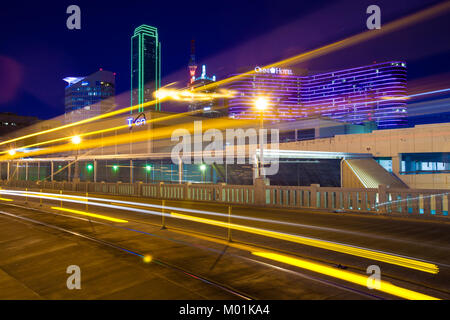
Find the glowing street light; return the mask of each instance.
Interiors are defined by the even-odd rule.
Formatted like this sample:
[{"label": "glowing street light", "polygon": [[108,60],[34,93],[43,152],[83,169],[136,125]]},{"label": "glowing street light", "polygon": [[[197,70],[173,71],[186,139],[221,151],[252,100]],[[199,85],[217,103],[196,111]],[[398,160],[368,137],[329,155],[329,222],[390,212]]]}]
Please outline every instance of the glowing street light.
[{"label": "glowing street light", "polygon": [[205,164],[201,164],[199,168],[200,168],[202,175],[202,182],[205,182],[205,174],[206,166]]},{"label": "glowing street light", "polygon": [[9,155],[13,156],[14,154],[15,156],[16,152],[14,149],[12,149],[8,151]]},{"label": "glowing street light", "polygon": [[71,140],[72,143],[77,145],[81,143],[81,137],[77,135],[78,136],[73,136]]},{"label": "glowing street light", "polygon": [[92,171],[93,167],[93,165],[92,164],[88,164],[87,166],[87,170],[90,171]]},{"label": "glowing street light", "polygon": [[114,171],[117,171],[118,169],[118,165],[113,165],[113,167],[112,167]]},{"label": "glowing street light", "polygon": [[[152,166],[147,164],[145,167],[146,173],[145,175],[146,179],[146,183],[148,183],[148,173],[152,171]],[[152,172],[152,176],[154,173],[155,172]],[[153,181],[153,178],[152,179]]]},{"label": "glowing street light", "polygon": [[268,107],[269,103],[268,99],[264,97],[259,97],[255,100],[254,104],[257,110],[258,109],[259,111],[263,111]]},{"label": "glowing street light", "polygon": [[265,177],[264,166],[264,146],[262,132],[263,134],[263,128],[264,112],[267,108],[269,104],[269,100],[265,97],[259,97],[254,101],[254,105],[256,109],[260,111],[260,132],[259,136],[260,146],[260,177],[264,178]]}]

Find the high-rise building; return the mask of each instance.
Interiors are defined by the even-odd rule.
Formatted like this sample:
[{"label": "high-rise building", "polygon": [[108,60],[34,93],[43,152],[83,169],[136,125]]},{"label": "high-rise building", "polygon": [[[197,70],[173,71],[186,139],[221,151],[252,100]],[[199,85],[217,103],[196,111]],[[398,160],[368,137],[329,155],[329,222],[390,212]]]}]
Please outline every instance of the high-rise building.
[{"label": "high-rise building", "polygon": [[312,75],[304,78],[300,89],[301,103],[301,112],[305,115],[318,114],[332,119],[349,123],[358,124],[368,121],[375,121],[379,130],[397,127],[403,127],[407,125],[406,93],[406,63],[397,61],[391,61],[354,68]]},{"label": "high-rise building", "polygon": [[376,123],[379,129],[407,126],[406,93],[406,63],[397,61],[390,61],[360,67],[310,75],[296,74],[295,70],[289,69],[256,67],[253,73],[240,77],[226,86],[237,94],[228,101],[229,116],[240,119],[254,119],[259,117],[259,113],[254,107],[254,102],[257,97],[264,96],[269,100],[269,106],[264,115],[266,120],[293,120],[317,116],[326,117],[335,120],[353,124],[359,124],[372,121]]},{"label": "high-rise building", "polygon": [[111,111],[115,106],[115,73],[100,69],[100,70],[86,77],[67,77],[62,79],[68,83],[65,89],[65,123],[71,123],[93,117]]},{"label": "high-rise building", "polygon": [[[294,120],[301,117],[300,108],[301,99],[300,94],[300,88],[302,84],[302,78],[298,73],[302,74],[305,71],[297,71],[292,69],[272,68],[262,68],[258,66],[254,68],[254,73],[241,76],[227,85],[227,89],[235,92],[235,96],[227,101],[228,105],[228,113],[230,117],[238,119],[254,119],[259,117],[259,111],[255,109],[254,104],[257,97],[264,97],[271,102],[264,114],[265,120]],[[234,73],[231,77],[241,75]]]},{"label": "high-rise building", "polygon": [[[142,112],[144,109],[143,104],[155,100],[154,94],[161,86],[161,45],[158,39],[158,35],[157,28],[146,25],[141,25],[135,29],[134,34],[131,38],[131,106],[139,105],[138,112]],[[160,103],[156,103],[152,109],[157,110],[161,110]]]},{"label": "high-rise building", "polygon": [[[199,111],[198,115],[202,116],[211,117],[218,117],[226,115],[226,110],[223,108],[224,104],[224,98],[212,98],[210,99],[193,101],[189,103],[188,108],[189,111]],[[191,78],[193,82],[188,86],[192,90],[196,89],[200,93],[212,94],[217,91],[217,87],[210,87],[206,89],[202,90],[201,87],[206,86],[215,82],[216,80],[216,76],[208,77],[206,73],[206,65],[202,65],[202,72],[200,77],[195,77],[195,72]]]},{"label": "high-rise building", "polygon": [[[196,75],[197,65],[195,55],[195,41],[191,39],[191,46],[190,57],[188,66],[189,72],[189,77],[188,88],[199,93],[208,95],[216,93],[218,88],[215,86],[207,86],[216,81],[216,76],[208,77],[206,71],[206,65],[202,65],[201,70],[201,74],[198,78]],[[188,108],[189,111],[198,111],[195,115],[210,117],[218,117],[226,115],[226,110],[223,108],[224,104],[224,98],[211,98],[209,99],[194,99],[189,103]],[[204,86],[208,87],[205,90],[200,88]]]}]

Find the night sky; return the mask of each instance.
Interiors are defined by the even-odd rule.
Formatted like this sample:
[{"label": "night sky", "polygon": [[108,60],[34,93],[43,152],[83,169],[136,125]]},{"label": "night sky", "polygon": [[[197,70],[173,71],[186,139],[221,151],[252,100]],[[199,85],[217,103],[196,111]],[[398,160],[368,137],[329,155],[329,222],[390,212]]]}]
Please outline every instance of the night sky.
[{"label": "night sky", "polygon": [[[119,104],[125,108],[129,102],[128,93],[130,86],[130,38],[135,28],[144,23],[158,28],[162,49],[162,85],[176,81],[181,88],[188,82],[187,64],[189,59],[190,39],[196,39],[197,62],[207,64],[208,75],[215,74],[221,79],[241,68],[252,68],[279,60],[330,43],[366,30],[366,6],[373,4],[380,5],[383,24],[439,2],[422,0],[374,1],[302,1],[267,0],[213,1],[78,1],[10,1],[2,3],[0,15],[0,112],[10,111],[23,115],[32,115],[45,119],[60,115],[64,112],[64,77],[89,75],[100,68],[116,72],[116,92]],[[385,61],[393,59],[405,60],[408,64],[408,77],[411,84],[425,77],[434,77],[440,81],[439,86],[449,88],[450,17],[448,13],[414,26],[369,42],[364,43],[303,63],[299,66],[314,71],[325,71]],[[66,25],[66,9],[71,3],[81,7],[81,30],[67,30]]]}]

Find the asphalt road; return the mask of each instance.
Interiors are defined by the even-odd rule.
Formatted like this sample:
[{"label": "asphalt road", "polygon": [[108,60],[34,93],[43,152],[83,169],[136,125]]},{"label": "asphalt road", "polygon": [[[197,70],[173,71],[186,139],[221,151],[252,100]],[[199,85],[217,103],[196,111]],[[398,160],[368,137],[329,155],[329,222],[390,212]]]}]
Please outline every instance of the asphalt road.
[{"label": "asphalt road", "polygon": [[[133,204],[121,204],[121,209],[65,202],[62,207],[127,220],[121,223],[53,209],[52,206],[60,206],[62,202],[45,199],[41,208],[38,199],[27,198],[7,195],[1,196],[14,201],[1,201],[0,212],[0,286],[2,299],[237,299],[399,299],[394,295],[362,286],[317,271],[258,256],[254,252],[267,252],[293,257],[332,268],[337,271],[343,270],[366,276],[367,267],[374,264],[380,267],[382,279],[400,287],[443,299],[450,298],[450,224],[444,221],[430,222],[412,219],[377,217],[349,214],[334,214],[304,210],[285,210],[248,207],[232,207],[230,220],[233,225],[250,227],[319,240],[400,255],[422,260],[439,268],[437,274],[412,269],[407,267],[298,242],[236,229],[231,230],[231,242],[227,241],[230,235],[227,228],[209,224],[216,221],[228,222],[228,208],[218,204],[165,201],[166,216],[164,223],[167,229],[161,229],[162,220],[160,208],[142,207],[142,203],[161,205],[161,201],[138,198],[116,197],[89,194],[89,196],[112,199],[105,204],[119,205],[116,201],[129,201]],[[82,290],[68,290],[66,284],[67,276],[66,269],[68,265],[79,265],[82,273]],[[141,258],[145,255],[152,256],[152,261],[147,263]],[[207,211],[211,213],[188,212],[184,209]],[[189,217],[181,219],[173,214],[182,214]],[[199,222],[195,217],[209,220]]]}]

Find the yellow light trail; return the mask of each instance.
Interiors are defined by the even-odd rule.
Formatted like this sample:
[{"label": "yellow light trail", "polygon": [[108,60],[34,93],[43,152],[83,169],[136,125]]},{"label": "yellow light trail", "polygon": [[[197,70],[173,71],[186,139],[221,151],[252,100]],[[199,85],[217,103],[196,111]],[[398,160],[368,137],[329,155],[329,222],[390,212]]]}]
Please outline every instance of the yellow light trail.
[{"label": "yellow light trail", "polygon": [[[49,129],[22,136],[5,141],[1,142],[0,141],[0,145],[2,145],[17,141],[36,136],[57,131],[68,128],[87,123],[105,118],[137,109],[139,108],[139,104],[135,106],[132,106],[107,113],[103,114],[90,118],[79,121],[61,126],[54,128]],[[154,100],[149,102],[145,103],[145,106],[148,106],[157,102]]]},{"label": "yellow light trail", "polygon": [[[84,198],[73,197],[65,195],[57,194],[48,195],[44,194],[39,194],[33,193],[35,194],[28,193],[24,193],[24,195],[29,196],[34,196],[39,195],[37,196],[47,198],[51,198],[54,199],[56,201],[58,199],[64,199],[75,200],[88,202],[88,199]],[[58,198],[56,199],[53,198]]]},{"label": "yellow light trail", "polygon": [[[64,141],[70,141],[73,136],[66,136],[68,137],[63,137],[45,141],[37,143],[19,147],[17,148],[18,150],[23,149],[39,146],[40,146],[52,143]],[[103,129],[85,133],[78,134],[77,136],[82,137],[99,134],[112,131],[117,130],[123,129],[129,127],[128,125],[121,125],[123,126],[119,126],[111,128]],[[9,152],[9,151],[2,151],[0,154],[10,153]]]},{"label": "yellow light trail", "polygon": [[[368,277],[349,271],[336,269],[328,266],[289,256],[275,253],[265,252],[252,252],[252,254],[264,258],[280,262],[326,275],[335,278],[350,282],[362,286],[367,287],[368,281]],[[374,290],[378,290],[402,298],[412,300],[440,300],[440,299],[404,288],[395,285],[386,281],[380,280],[379,284],[380,288],[374,288]]]},{"label": "yellow light trail", "polygon": [[[79,137],[83,137],[100,134],[113,131],[118,130],[129,128],[128,124],[123,125],[99,130],[83,133],[78,134]],[[70,135],[72,136],[68,136],[54,139],[41,142],[19,147],[17,148],[18,150],[28,148],[45,145],[47,144],[64,141],[69,141],[74,136]],[[172,115],[167,116],[148,120],[147,123],[151,123],[170,120],[175,118],[179,118],[184,116],[188,116],[195,113],[199,113],[201,110],[188,111],[189,112]],[[10,149],[5,151],[1,151],[0,154],[9,154],[13,156],[16,152],[14,154],[10,154]],[[27,138],[25,135],[23,139]]]},{"label": "yellow light trail", "polygon": [[[442,14],[450,9],[450,2],[444,2],[397,20],[384,25],[382,29],[378,30],[372,30],[346,38],[342,40],[292,57],[263,67],[266,68],[284,66],[295,64],[306,60],[315,57],[362,42],[402,28],[412,24],[432,17],[438,14]],[[0,142],[0,146],[6,144],[27,138],[64,129],[102,119],[137,109],[141,107],[145,108],[158,102],[165,99],[160,99],[147,102],[143,104],[124,108],[97,116],[91,118],[68,124],[58,127],[30,134],[5,141]],[[204,86],[197,87],[192,91],[204,90],[237,80],[248,75],[256,73],[253,70],[248,72],[221,80]],[[182,116],[198,112],[198,110],[181,114]]]},{"label": "yellow light trail", "polygon": [[[191,115],[201,112],[203,110],[195,110],[182,113],[161,117],[148,120],[147,123],[152,123],[162,121],[172,120],[173,119]],[[17,150],[40,146],[52,143],[64,141],[68,141],[70,142],[73,135],[68,136],[45,141],[24,146],[17,147]],[[100,134],[113,131],[129,128],[128,124],[118,126],[84,133],[78,134],[79,137],[83,137]],[[17,152],[11,154],[11,150],[4,151],[0,151],[0,155],[3,154],[8,154],[14,158],[18,158],[21,156],[15,156]],[[225,108],[226,107],[217,107],[219,108],[214,108],[214,110]],[[30,155],[30,152],[25,154]],[[25,135],[23,139],[27,138]]]},{"label": "yellow light trail", "polygon": [[[250,252],[254,255],[280,262],[288,264],[339,279],[367,287],[368,276],[364,276],[359,274],[330,267],[323,264],[313,262],[295,257],[274,253],[273,251],[265,250],[261,250],[253,246],[243,244],[239,244],[220,239],[212,238],[214,237],[194,234],[177,229],[175,232],[195,237],[210,242],[212,242]],[[396,286],[386,281],[380,281],[380,288],[377,290],[403,298],[417,300],[439,299],[413,291]]]},{"label": "yellow light trail", "polygon": [[[288,264],[332,277],[351,282],[363,286],[367,286],[367,276],[363,276],[359,274],[330,267],[323,264],[313,262],[295,257],[278,254],[268,250],[261,250],[253,246],[235,243],[220,239],[217,239],[210,236],[205,236],[182,231],[177,229],[175,232],[195,237],[207,241],[212,242],[250,252],[254,255]],[[381,281],[379,290],[387,293],[407,299],[425,300],[426,299],[436,299],[436,298],[396,286],[386,281]]]},{"label": "yellow light trail", "polygon": [[288,234],[252,227],[246,226],[209,219],[185,215],[172,212],[171,214],[173,217],[201,223],[208,224],[225,228],[230,228],[236,230],[260,235],[301,244],[316,247],[323,249],[342,253],[383,262],[434,274],[438,273],[439,269],[436,265],[429,263],[384,253],[375,251],[327,241]]},{"label": "yellow light trail", "polygon": [[[130,133],[125,133],[120,135],[88,140],[83,141],[81,144],[76,146],[71,143],[54,146],[46,149],[23,153],[18,152],[12,156],[8,154],[0,156],[0,160],[9,160],[23,157],[25,155],[28,157],[38,155],[55,153],[73,150],[75,148],[89,149],[94,148],[98,148],[100,145],[104,147],[117,144],[117,145],[152,140],[156,140],[171,137],[173,131],[180,128],[180,125],[174,125],[154,130],[153,129],[150,137],[148,131],[144,130],[135,132],[130,137]],[[217,118],[211,120],[203,121],[202,130],[204,131],[210,128],[218,129],[222,129],[234,127],[244,127],[249,124],[255,122],[255,120],[233,120],[221,118]],[[182,128],[187,130],[191,133],[194,132],[194,122],[184,124],[186,125]]]},{"label": "yellow light trail", "polygon": [[[167,98],[163,98],[147,102],[143,104],[130,107],[122,109],[73,123],[58,127],[42,131],[19,137],[2,142],[0,142],[0,146],[9,143],[40,135],[57,131],[98,120],[114,116],[123,113],[134,110],[140,107],[140,106],[144,108],[154,104],[159,101],[166,99]],[[182,113],[175,114],[148,120],[147,123],[150,123],[162,121],[166,121],[191,115],[194,115],[203,111],[200,109],[198,110],[194,110]],[[91,135],[99,134],[116,130],[124,129],[129,127],[128,124],[119,126],[95,131],[86,133],[82,133],[77,135],[81,137]],[[38,146],[60,141],[69,140],[74,136],[72,135],[60,138],[46,141],[30,145],[18,147],[17,149],[22,149],[31,147]],[[4,153],[8,153],[12,150],[8,150],[6,151],[0,152],[0,154]],[[218,107],[213,110],[219,109],[226,108],[224,107]]]},{"label": "yellow light trail", "polygon": [[[363,286],[367,286],[369,277],[348,271],[336,269],[325,265],[286,255],[276,253],[266,250],[254,251],[255,248],[251,246],[229,243],[219,239],[211,239],[211,237],[199,236],[196,237],[230,246],[250,252],[254,255],[271,260],[280,262],[319,273]],[[440,300],[434,297],[397,286],[385,281],[380,280],[380,287],[374,289],[406,299],[417,300]],[[265,233],[270,231],[260,229],[219,222],[212,220],[194,217],[178,214],[172,212],[172,216],[190,220],[207,220],[209,224],[211,221],[215,225],[229,227],[239,230],[249,232],[247,229],[256,229]],[[125,223],[129,221],[96,214],[60,207],[50,207],[53,209],[97,218],[117,222]],[[143,261],[147,263],[152,261],[151,255],[145,255]],[[10,199],[0,198],[0,200],[13,201]],[[239,228],[233,228],[238,226]]]},{"label": "yellow light trail", "polygon": [[1,201],[14,201],[12,199],[2,198],[0,198]]},{"label": "yellow light trail", "polygon": [[154,96],[159,99],[170,98],[177,101],[207,101],[218,98],[230,98],[234,96],[234,92],[225,89],[221,89],[216,92],[197,92],[192,89],[172,89],[162,88],[155,92],[154,91]]},{"label": "yellow light trail", "polygon": [[[147,102],[143,104],[133,106],[121,109],[107,113],[87,119],[46,130],[26,135],[11,139],[6,141],[0,142],[0,146],[9,143],[40,135],[57,131],[87,123],[121,114],[130,111],[132,111],[141,107],[145,108],[165,99],[158,99]],[[172,115],[151,119],[146,122],[155,122],[169,120],[195,114],[202,112],[202,110],[194,110],[183,113],[179,113]],[[21,147],[18,149],[34,146],[42,145],[48,143],[70,139],[73,136],[65,137],[44,142],[27,146]],[[124,125],[111,128],[105,129],[93,132],[92,134],[98,134],[104,132],[122,129],[128,127],[128,125]],[[85,133],[78,136],[88,135],[90,133]]]},{"label": "yellow light trail", "polygon": [[123,223],[127,223],[128,221],[126,220],[115,218],[110,217],[102,215],[84,212],[82,211],[76,210],[60,207],[51,207],[52,209],[62,211],[68,212],[81,215],[88,216],[96,218],[110,221],[114,222]]}]

